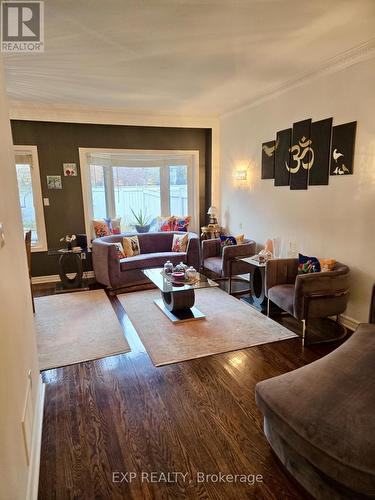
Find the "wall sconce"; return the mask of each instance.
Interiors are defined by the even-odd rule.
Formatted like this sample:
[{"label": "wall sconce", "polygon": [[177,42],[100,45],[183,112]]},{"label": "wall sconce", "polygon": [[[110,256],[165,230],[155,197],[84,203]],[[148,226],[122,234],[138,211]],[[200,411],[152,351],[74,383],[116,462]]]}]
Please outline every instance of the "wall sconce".
[{"label": "wall sconce", "polygon": [[247,170],[236,170],[234,174],[234,179],[237,181],[247,181],[248,175],[248,174]]}]

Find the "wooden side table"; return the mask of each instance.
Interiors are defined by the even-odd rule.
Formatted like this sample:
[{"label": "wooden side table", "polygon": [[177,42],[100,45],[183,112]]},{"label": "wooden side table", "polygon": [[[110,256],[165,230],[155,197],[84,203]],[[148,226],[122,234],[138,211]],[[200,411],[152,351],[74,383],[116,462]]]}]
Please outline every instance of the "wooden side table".
[{"label": "wooden side table", "polygon": [[219,238],[222,233],[222,227],[217,224],[210,224],[207,226],[202,226],[201,229],[201,238],[202,240]]}]

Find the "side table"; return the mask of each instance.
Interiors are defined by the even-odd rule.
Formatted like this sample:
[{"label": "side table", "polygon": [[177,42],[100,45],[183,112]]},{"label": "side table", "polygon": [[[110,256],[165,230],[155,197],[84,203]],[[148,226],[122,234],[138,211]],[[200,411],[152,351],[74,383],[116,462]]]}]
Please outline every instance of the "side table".
[{"label": "side table", "polygon": [[252,306],[263,313],[266,313],[267,309],[267,299],[265,295],[265,272],[266,264],[265,262],[261,263],[257,260],[252,257],[248,257],[244,258],[238,258],[236,259],[249,264],[250,270],[250,286],[251,296],[248,298],[240,298],[247,302]]},{"label": "side table", "polygon": [[207,226],[202,226],[201,229],[201,238],[202,240],[219,238],[222,233],[222,229],[220,225],[216,224],[210,224]]},{"label": "side table", "polygon": [[[82,250],[78,252],[73,252],[72,250],[62,249],[52,249],[47,251],[49,256],[59,256],[59,274],[61,282],[56,284],[55,293],[62,293],[76,291],[89,290],[88,284],[88,280],[84,278],[84,271],[82,261],[86,259],[87,255],[92,250],[88,249]],[[72,273],[74,273],[73,278],[68,275]]]}]

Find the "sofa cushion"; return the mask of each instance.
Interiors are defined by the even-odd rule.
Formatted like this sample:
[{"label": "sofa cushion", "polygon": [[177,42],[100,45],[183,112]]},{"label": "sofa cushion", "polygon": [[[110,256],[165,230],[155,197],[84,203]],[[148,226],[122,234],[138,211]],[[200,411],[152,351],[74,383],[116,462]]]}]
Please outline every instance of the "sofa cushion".
[{"label": "sofa cushion", "polygon": [[158,253],[153,253],[141,254],[136,256],[123,259],[120,260],[120,267],[121,271],[125,271],[137,269],[143,269],[155,267],[163,267],[166,261],[169,260],[174,264],[177,264],[182,261],[186,263],[187,256],[186,252],[160,252]]},{"label": "sofa cushion", "polygon": [[285,284],[281,285],[276,285],[269,289],[268,294],[268,298],[274,303],[282,309],[292,315],[294,314],[294,291],[295,287],[291,284]]},{"label": "sofa cushion", "polygon": [[256,387],[256,401],[263,414],[272,422],[273,427],[286,443],[325,475],[352,490],[372,497],[375,493],[375,428],[374,424],[375,398],[373,383],[375,372],[375,325],[365,324],[359,326],[356,332],[341,346],[330,354],[304,367],[283,375],[261,382]]}]

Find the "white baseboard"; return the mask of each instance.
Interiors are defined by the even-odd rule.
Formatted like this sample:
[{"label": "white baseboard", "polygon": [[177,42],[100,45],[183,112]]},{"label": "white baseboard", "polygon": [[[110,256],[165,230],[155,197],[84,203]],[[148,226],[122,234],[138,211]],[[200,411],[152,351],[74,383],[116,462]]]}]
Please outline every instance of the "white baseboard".
[{"label": "white baseboard", "polygon": [[45,390],[45,385],[40,378],[40,381],[36,401],[36,405],[34,415],[32,438],[30,460],[28,480],[27,489],[26,500],[37,500],[38,494],[40,460],[42,433],[43,417]]},{"label": "white baseboard", "polygon": [[340,315],[339,317],[339,321],[342,325],[351,330],[355,331],[359,325],[360,323],[359,321],[355,320],[355,319],[345,315]]},{"label": "white baseboard", "polygon": [[[32,277],[32,284],[36,284],[51,283],[60,282],[60,276],[56,274],[57,275],[52,275],[40,276]],[[89,271],[84,273],[85,278],[95,278],[95,276],[94,271]],[[70,278],[74,278],[75,273],[69,273],[66,275]]]}]

